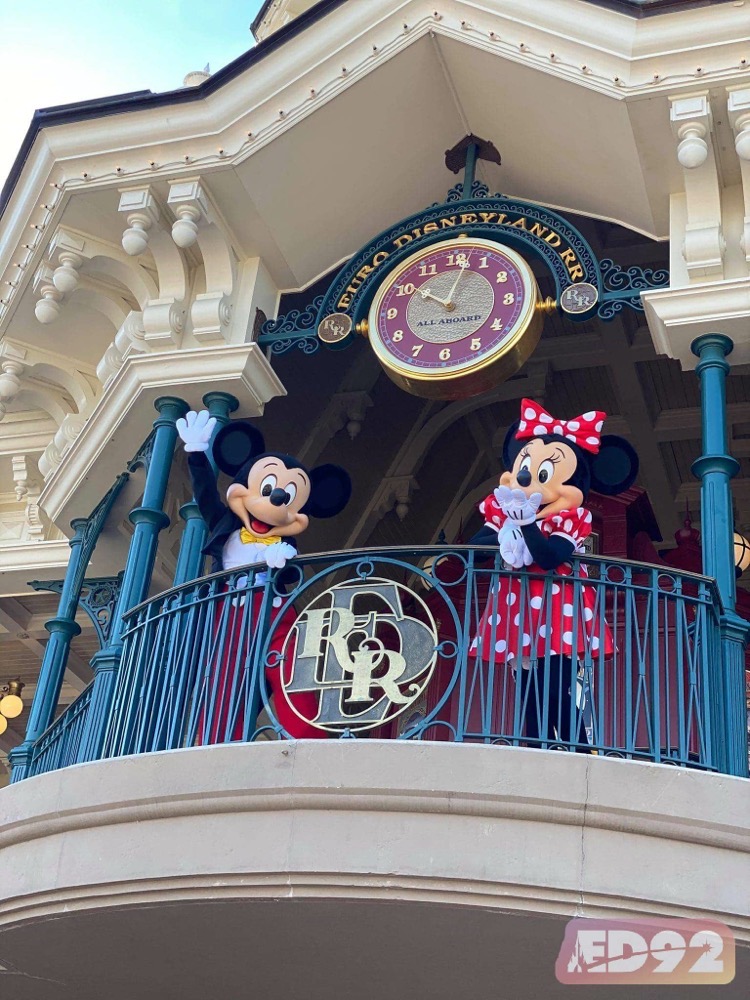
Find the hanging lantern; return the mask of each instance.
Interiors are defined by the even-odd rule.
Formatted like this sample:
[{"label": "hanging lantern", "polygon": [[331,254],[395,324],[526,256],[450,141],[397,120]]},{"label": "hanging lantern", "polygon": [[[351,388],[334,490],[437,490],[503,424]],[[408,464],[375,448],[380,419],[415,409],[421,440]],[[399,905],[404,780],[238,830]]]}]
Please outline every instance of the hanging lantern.
[{"label": "hanging lantern", "polygon": [[750,542],[742,535],[738,532],[735,532],[733,537],[734,553],[734,561],[738,577],[750,566]]},{"label": "hanging lantern", "polygon": [[24,685],[18,678],[9,682],[7,686],[2,689],[4,695],[0,700],[0,715],[6,719],[13,719],[18,717],[22,713],[24,706],[23,700],[20,695]]}]

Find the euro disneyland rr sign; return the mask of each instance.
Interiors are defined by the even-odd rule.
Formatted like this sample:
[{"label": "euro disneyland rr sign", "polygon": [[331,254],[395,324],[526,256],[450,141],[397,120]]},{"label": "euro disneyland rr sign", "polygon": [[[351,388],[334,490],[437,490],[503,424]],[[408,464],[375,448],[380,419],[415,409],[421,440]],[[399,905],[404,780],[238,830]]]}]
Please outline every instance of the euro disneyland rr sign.
[{"label": "euro disneyland rr sign", "polygon": [[[624,271],[611,260],[600,261],[585,238],[566,218],[541,206],[491,193],[475,176],[478,159],[501,160],[491,143],[469,135],[446,154],[446,164],[456,172],[464,169],[464,181],[449,192],[446,201],[400,221],[373,239],[350,259],[333,279],[327,291],[305,309],[265,324],[258,342],[280,355],[296,346],[310,354],[322,343],[333,349],[345,348],[359,336],[366,337],[388,377],[408,392],[429,398],[454,399],[479,394],[515,374],[533,353],[541,335],[545,316],[559,311],[574,320],[611,319],[625,307],[642,311],[640,291],[668,285],[669,273],[632,267]],[[553,278],[555,295],[542,298],[536,276],[545,271]]]}]

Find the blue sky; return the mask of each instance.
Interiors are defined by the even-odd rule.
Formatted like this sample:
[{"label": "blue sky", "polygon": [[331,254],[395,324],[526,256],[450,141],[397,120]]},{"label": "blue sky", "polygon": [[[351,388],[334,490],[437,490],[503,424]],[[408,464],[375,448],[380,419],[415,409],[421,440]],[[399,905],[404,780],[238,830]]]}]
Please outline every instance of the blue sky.
[{"label": "blue sky", "polygon": [[209,64],[213,72],[253,46],[249,27],[263,0],[126,0],[122,4],[112,0],[0,0],[0,92],[3,96],[3,111],[0,120],[0,187],[3,183],[36,108],[137,90],[165,91],[181,86],[185,74]]}]

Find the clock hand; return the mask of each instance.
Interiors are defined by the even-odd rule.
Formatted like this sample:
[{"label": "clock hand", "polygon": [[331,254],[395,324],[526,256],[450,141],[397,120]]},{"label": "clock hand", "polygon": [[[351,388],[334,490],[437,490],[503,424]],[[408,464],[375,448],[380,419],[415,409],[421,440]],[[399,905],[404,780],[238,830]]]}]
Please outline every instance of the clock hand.
[{"label": "clock hand", "polygon": [[419,289],[419,293],[424,300],[429,298],[437,302],[445,307],[446,305],[445,301],[437,297],[428,289]]},{"label": "clock hand", "polygon": [[445,307],[450,310],[454,308],[453,296],[464,272],[470,267],[468,259],[466,265],[460,265],[459,272],[447,299],[443,301]]}]

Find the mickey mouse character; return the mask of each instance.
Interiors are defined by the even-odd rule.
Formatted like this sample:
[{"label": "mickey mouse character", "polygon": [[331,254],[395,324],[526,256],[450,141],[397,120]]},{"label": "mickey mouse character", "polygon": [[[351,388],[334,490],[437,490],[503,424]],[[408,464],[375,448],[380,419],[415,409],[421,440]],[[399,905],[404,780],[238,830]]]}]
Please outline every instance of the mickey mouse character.
[{"label": "mickey mouse character", "polygon": [[[484,545],[497,544],[507,570],[528,570],[528,575],[503,575],[491,592],[472,649],[480,652],[484,660],[521,664],[522,701],[525,705],[526,736],[534,740],[559,740],[585,746],[587,741],[580,711],[573,710],[571,692],[576,692],[577,659],[587,653],[594,658],[608,657],[615,649],[596,588],[559,579],[572,576],[571,558],[584,552],[583,543],[592,530],[592,514],[583,505],[590,490],[614,496],[632,485],[638,473],[638,457],[628,442],[615,436],[600,436],[607,414],[593,410],[568,421],[555,418],[533,400],[522,399],[520,421],[511,427],[504,442],[503,457],[507,470],[501,477],[499,487],[478,506],[486,524],[471,542]],[[544,689],[544,678],[539,676],[538,661],[548,665],[548,713],[542,711],[539,695]],[[554,570],[558,578],[551,584],[545,573]],[[587,577],[586,566],[580,565],[579,576]]]},{"label": "mickey mouse character", "polygon": [[[342,511],[351,497],[351,480],[344,469],[328,464],[309,470],[297,459],[284,453],[266,452],[262,433],[247,421],[231,421],[211,439],[217,421],[207,411],[191,412],[177,421],[177,430],[187,453],[194,498],[210,533],[203,553],[212,557],[212,573],[260,563],[272,569],[282,569],[297,553],[297,537],[308,528],[310,517],[329,518]],[[209,724],[209,743],[241,738],[243,723],[241,711],[233,726],[227,726],[227,715],[235,681],[236,664],[243,665],[238,643],[248,642],[253,630],[242,626],[242,612],[235,604],[223,626],[226,632],[223,657],[210,681],[210,690],[218,691],[222,703]],[[274,699],[274,711],[280,723],[291,736],[319,738],[325,734],[302,721],[287,701],[278,678],[283,665],[265,671]],[[275,625],[271,650],[279,653],[296,618],[291,605]],[[206,456],[210,447],[218,469],[234,478],[226,493],[226,505],[219,496],[216,476]],[[315,713],[314,694],[292,695],[303,716]],[[253,615],[259,612],[260,594],[255,591]],[[254,583],[264,583],[265,571],[255,574]]]},{"label": "mickey mouse character", "polygon": [[[177,430],[186,450],[195,500],[210,532],[204,553],[213,559],[212,572],[261,562],[272,568],[281,568],[297,554],[296,537],[307,529],[310,517],[329,518],[342,511],[351,497],[351,480],[344,469],[328,463],[309,471],[298,459],[283,453],[266,452],[262,433],[247,421],[232,421],[220,430],[211,445],[211,437],[217,420],[205,411],[191,412],[177,421]],[[218,469],[234,478],[226,494],[227,506],[219,498],[216,478],[206,455],[210,446]]]}]

